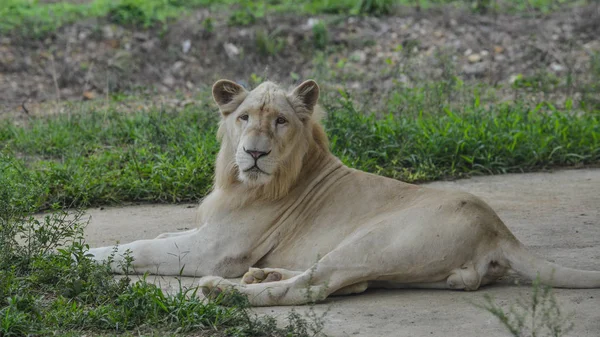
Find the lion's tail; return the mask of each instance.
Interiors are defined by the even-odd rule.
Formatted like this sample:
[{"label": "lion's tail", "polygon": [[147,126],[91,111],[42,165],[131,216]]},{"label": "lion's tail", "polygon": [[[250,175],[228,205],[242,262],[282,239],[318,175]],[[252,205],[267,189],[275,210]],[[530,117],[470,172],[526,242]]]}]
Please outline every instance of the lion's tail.
[{"label": "lion's tail", "polygon": [[514,242],[508,242],[502,247],[503,253],[509,263],[511,268],[519,274],[531,280],[535,280],[539,276],[541,282],[552,287],[565,288],[600,288],[600,271],[590,271],[574,269],[561,266],[543,259],[531,253],[520,242],[516,241]]}]

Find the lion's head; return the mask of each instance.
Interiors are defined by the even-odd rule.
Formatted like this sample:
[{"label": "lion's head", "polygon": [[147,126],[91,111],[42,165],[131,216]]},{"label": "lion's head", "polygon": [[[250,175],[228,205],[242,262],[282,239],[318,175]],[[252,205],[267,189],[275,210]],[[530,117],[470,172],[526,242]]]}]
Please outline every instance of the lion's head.
[{"label": "lion's head", "polygon": [[221,142],[221,146],[216,167],[216,187],[226,188],[231,185],[241,184],[260,193],[262,197],[275,198],[284,195],[295,182],[301,172],[308,155],[318,152],[327,151],[327,139],[314,114],[319,96],[319,88],[316,82],[309,80],[304,82],[292,90],[286,91],[270,81],[263,83],[250,92],[236,83],[226,80],[218,80],[213,87],[213,98],[219,107],[222,117],[218,135]]}]

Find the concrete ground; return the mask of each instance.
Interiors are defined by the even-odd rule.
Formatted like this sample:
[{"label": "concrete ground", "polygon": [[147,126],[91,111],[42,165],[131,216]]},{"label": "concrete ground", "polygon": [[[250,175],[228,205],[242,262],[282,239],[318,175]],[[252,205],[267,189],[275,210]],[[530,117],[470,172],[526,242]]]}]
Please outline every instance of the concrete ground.
[{"label": "concrete ground", "polygon": [[[480,177],[450,182],[436,182],[427,185],[435,188],[465,190],[481,197],[491,205],[514,233],[533,252],[559,264],[580,269],[600,270],[600,169],[582,169],[540,173]],[[502,307],[507,308],[518,300],[526,298],[531,293],[529,286],[514,284],[514,280],[507,280],[474,292],[435,290],[368,290],[365,294],[331,298],[314,308],[318,314],[327,311],[325,333],[332,336],[435,336],[454,337],[485,336],[489,337],[510,335],[492,315],[474,306],[471,302],[482,303],[485,294],[493,296]],[[194,215],[193,205],[145,205],[129,207],[90,209],[91,222],[87,230],[88,243],[93,247],[114,244],[117,240],[123,243],[137,239],[152,238],[163,232],[182,230],[193,227]],[[583,290],[555,289],[555,294],[563,313],[574,313],[571,320],[575,325],[569,336],[600,336],[600,289]],[[269,313],[284,322],[291,307],[256,308],[257,313]],[[173,278],[154,277],[166,290],[177,285]],[[295,308],[304,313],[308,306]],[[187,279],[184,284],[193,284],[194,279]]]}]

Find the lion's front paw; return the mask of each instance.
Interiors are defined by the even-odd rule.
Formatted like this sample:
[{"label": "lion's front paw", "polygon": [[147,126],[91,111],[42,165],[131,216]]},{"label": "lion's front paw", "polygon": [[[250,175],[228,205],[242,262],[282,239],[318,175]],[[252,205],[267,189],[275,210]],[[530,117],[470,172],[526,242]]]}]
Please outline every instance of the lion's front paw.
[{"label": "lion's front paw", "polygon": [[273,282],[282,280],[283,276],[280,272],[274,271],[269,271],[262,269],[255,268],[251,268],[247,273],[245,273],[241,281],[242,284],[251,284]]}]

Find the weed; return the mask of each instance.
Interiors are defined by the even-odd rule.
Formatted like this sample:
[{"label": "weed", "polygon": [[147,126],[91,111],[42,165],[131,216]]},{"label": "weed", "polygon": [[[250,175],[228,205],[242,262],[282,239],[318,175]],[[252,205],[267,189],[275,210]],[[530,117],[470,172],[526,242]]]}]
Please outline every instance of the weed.
[{"label": "weed", "polygon": [[252,24],[256,22],[260,18],[264,17],[266,4],[262,4],[259,2],[246,0],[237,2],[239,8],[235,10],[230,14],[228,23],[232,26],[244,26]]},{"label": "weed", "polygon": [[273,56],[277,54],[286,47],[286,41],[284,38],[277,36],[278,32],[277,30],[273,30],[273,31],[269,33],[264,30],[258,30],[256,33],[256,40],[257,48],[260,54],[264,56]]},{"label": "weed", "polygon": [[524,300],[519,300],[506,311],[499,305],[488,295],[485,296],[486,303],[476,305],[487,311],[500,320],[500,321],[513,337],[536,336],[549,336],[556,337],[565,336],[569,331],[573,329],[573,323],[569,322],[571,316],[563,314],[552,292],[551,287],[541,284],[539,278],[533,282],[530,297]]},{"label": "weed", "polygon": [[321,21],[317,22],[314,26],[313,24],[312,30],[313,34],[313,43],[314,47],[320,50],[325,50],[328,44],[329,40],[329,36],[327,27],[325,23]]},{"label": "weed", "polygon": [[207,34],[209,34],[213,33],[214,29],[214,23],[212,18],[208,17],[202,21],[202,26]]},{"label": "weed", "polygon": [[373,15],[378,16],[390,14],[393,2],[392,0],[361,0],[360,2],[359,13],[367,15]]}]

